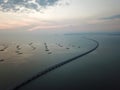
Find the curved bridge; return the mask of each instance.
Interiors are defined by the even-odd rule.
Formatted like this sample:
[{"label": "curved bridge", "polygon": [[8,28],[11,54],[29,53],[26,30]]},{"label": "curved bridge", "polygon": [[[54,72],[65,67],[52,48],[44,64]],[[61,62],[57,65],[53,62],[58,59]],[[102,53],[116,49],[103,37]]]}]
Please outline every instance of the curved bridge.
[{"label": "curved bridge", "polygon": [[38,73],[32,77],[20,84],[12,89],[13,90],[19,90],[21,88],[34,80],[35,80],[48,73],[64,65],[77,59],[90,53],[96,50],[99,46],[99,42],[93,39],[85,38],[86,39],[92,41],[96,44],[95,47],[86,52],[81,54],[69,59],[62,62],[54,65]]}]

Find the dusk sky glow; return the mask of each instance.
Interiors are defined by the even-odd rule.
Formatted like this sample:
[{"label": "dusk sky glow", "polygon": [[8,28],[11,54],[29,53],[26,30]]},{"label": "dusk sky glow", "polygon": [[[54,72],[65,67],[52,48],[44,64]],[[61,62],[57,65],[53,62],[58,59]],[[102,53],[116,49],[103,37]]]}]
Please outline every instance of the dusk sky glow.
[{"label": "dusk sky glow", "polygon": [[23,30],[27,31],[46,30],[67,30],[71,29],[74,31],[120,31],[120,8],[119,3],[120,5],[120,0],[0,0],[0,30]]}]

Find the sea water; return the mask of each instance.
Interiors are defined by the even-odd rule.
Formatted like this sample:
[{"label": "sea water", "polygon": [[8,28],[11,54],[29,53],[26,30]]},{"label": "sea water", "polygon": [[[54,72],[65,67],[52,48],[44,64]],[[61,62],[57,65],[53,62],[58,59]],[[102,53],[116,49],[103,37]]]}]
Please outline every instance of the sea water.
[{"label": "sea water", "polygon": [[[3,45],[7,45],[8,47],[5,51],[1,51],[0,54],[0,58],[5,60],[0,62],[0,90],[7,90],[11,89],[40,72],[51,66],[81,54],[89,50],[95,46],[95,43],[91,41],[84,38],[85,37],[97,40],[100,44],[99,48],[95,51],[87,55],[67,64],[41,77],[31,82],[25,86],[20,89],[23,90],[34,90],[41,89],[43,90],[48,89],[46,90],[52,89],[56,90],[57,89],[89,89],[110,88],[107,86],[111,85],[109,86],[113,88],[118,88],[118,81],[120,81],[119,75],[120,75],[119,71],[120,69],[120,56],[119,54],[120,50],[119,45],[120,47],[120,39],[119,35],[104,35],[100,34],[95,35],[83,34],[61,34],[63,35],[56,34],[48,35],[50,34],[45,35],[39,34],[17,34],[19,35],[13,34],[9,34],[5,35],[3,34],[1,35],[0,44],[1,48],[3,48]],[[21,54],[17,54],[16,51],[16,46],[19,45],[21,49],[20,50]],[[45,51],[45,43],[46,43],[49,50],[50,51]],[[28,44],[32,43],[32,46],[36,48],[34,49]],[[62,47],[58,46],[61,45]],[[50,54],[48,53],[51,52]]]},{"label": "sea water", "polygon": [[[0,90],[8,90],[13,88],[31,77],[35,75],[39,72],[44,70],[49,67],[71,58],[87,51],[95,46],[95,43],[91,41],[81,37],[67,36],[63,34],[64,35],[55,35],[57,34],[52,35],[32,34],[34,35],[29,34],[25,34],[7,33],[8,34],[5,33],[1,34],[0,45],[1,46],[0,49],[4,48],[4,46],[8,46],[7,47],[4,51],[0,51],[0,59],[2,59],[4,60],[0,62]],[[45,42],[47,45],[47,49],[48,47],[49,51],[46,51],[45,47]]]},{"label": "sea water", "polygon": [[[41,77],[25,86],[20,89],[23,90],[32,90],[36,89],[47,90],[85,90],[119,90],[120,88],[120,84],[119,86],[120,80],[120,36],[113,33],[114,34],[83,34],[82,37],[85,37],[94,39],[98,41],[99,42],[99,46],[97,50],[85,56],[78,59],[63,66],[57,69],[42,77]],[[77,41],[81,35],[77,34],[79,35],[74,34],[76,35],[71,35],[69,36],[74,36],[75,39],[75,36]]]}]

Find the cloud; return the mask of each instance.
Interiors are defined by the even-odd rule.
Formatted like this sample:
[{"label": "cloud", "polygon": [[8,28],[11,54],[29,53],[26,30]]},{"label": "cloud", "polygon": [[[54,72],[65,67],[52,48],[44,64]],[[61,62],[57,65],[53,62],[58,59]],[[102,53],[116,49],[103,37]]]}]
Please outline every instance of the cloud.
[{"label": "cloud", "polygon": [[43,23],[40,24],[42,25],[36,25],[29,29],[27,30],[29,31],[42,30],[51,30],[55,29],[56,30],[68,27],[70,25],[66,24],[62,25],[61,24],[57,24],[45,23],[41,24]]},{"label": "cloud", "polygon": [[112,16],[109,17],[101,18],[103,20],[111,20],[116,19],[120,19],[120,14]]},{"label": "cloud", "polygon": [[54,5],[55,2],[59,0],[36,0],[37,3],[42,6]]},{"label": "cloud", "polygon": [[59,0],[0,0],[0,10],[6,12],[11,11],[15,11],[15,12],[17,11],[30,10],[28,9],[33,10],[39,11],[42,9],[40,8],[45,8],[49,6],[55,5]]}]

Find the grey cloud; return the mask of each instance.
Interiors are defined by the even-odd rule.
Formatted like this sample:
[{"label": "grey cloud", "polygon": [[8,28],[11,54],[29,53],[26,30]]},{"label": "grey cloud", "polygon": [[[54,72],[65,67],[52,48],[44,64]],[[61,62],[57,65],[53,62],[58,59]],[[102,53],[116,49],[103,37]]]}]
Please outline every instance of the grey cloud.
[{"label": "grey cloud", "polygon": [[118,19],[120,19],[120,14],[112,16],[103,18],[100,19],[107,20]]},{"label": "grey cloud", "polygon": [[3,11],[20,11],[22,7],[23,8],[26,9],[30,9],[34,10],[39,11],[42,9],[40,8],[44,8],[50,6],[51,6],[57,3],[59,0],[10,0],[4,1],[6,0],[0,0],[0,10]]},{"label": "grey cloud", "polygon": [[39,3],[39,5],[44,6],[49,5],[53,5],[54,3],[55,2],[59,0],[36,0],[37,3]]},{"label": "grey cloud", "polygon": [[3,3],[3,0],[0,0],[0,4]]}]

